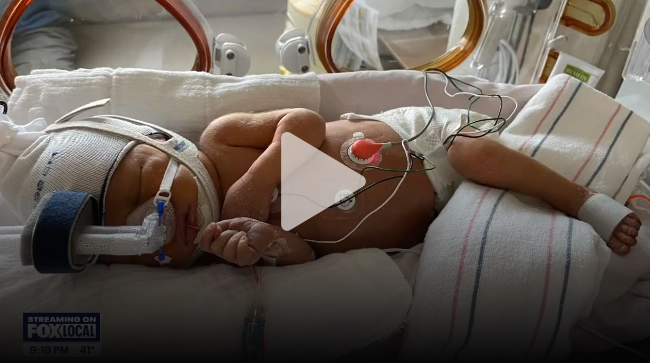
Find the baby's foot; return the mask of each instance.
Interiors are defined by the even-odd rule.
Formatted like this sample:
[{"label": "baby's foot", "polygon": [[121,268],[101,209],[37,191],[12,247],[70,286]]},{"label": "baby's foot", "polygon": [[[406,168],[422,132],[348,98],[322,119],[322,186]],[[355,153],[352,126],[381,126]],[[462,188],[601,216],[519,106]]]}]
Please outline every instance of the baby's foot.
[{"label": "baby's foot", "polygon": [[636,245],[636,240],[641,224],[640,220],[632,210],[623,205],[611,198],[605,195],[596,193],[590,196],[588,200],[583,204],[578,212],[578,218],[591,226],[613,252],[619,255],[627,255],[631,250],[632,246]]},{"label": "baby's foot", "polygon": [[636,245],[638,233],[641,226],[641,220],[633,213],[631,213],[622,220],[615,228],[607,244],[612,251],[620,255],[627,255],[631,250],[632,246]]}]

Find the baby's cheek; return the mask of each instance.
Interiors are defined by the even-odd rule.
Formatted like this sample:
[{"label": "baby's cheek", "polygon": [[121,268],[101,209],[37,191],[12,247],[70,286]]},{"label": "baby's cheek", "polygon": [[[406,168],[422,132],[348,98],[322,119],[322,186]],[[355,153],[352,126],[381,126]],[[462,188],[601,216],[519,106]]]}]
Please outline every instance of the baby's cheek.
[{"label": "baby's cheek", "polygon": [[183,246],[173,246],[164,252],[171,258],[171,262],[168,265],[171,267],[184,267],[191,259],[195,249],[188,249]]}]

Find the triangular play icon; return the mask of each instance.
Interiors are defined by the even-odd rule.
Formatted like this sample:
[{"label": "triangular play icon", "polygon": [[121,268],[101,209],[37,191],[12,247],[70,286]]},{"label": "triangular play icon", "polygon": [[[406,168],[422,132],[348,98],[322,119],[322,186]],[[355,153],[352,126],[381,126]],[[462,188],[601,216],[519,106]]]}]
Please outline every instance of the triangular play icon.
[{"label": "triangular play icon", "polygon": [[280,194],[281,202],[281,225],[284,230],[289,231],[326,209],[340,201],[342,191],[354,193],[365,185],[366,181],[363,176],[305,142],[291,133],[285,132],[281,138],[281,189]]}]

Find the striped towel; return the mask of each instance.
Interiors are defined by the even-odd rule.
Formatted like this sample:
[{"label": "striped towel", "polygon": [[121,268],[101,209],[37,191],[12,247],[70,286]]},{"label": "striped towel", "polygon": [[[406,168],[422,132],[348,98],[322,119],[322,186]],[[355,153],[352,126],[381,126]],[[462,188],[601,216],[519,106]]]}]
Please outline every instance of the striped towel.
[{"label": "striped towel", "polygon": [[622,203],[629,197],[639,178],[650,162],[647,156],[641,155],[650,135],[650,123],[606,95],[570,76],[562,74],[553,78],[533,97],[501,135],[501,139],[504,144],[533,157],[569,179],[613,198]]},{"label": "striped towel", "polygon": [[[415,286],[414,296],[402,347],[402,361],[540,361],[560,361],[568,357],[572,350],[571,332],[577,322],[583,321],[593,312],[611,253],[591,226],[560,213],[541,200],[464,181],[430,228],[426,237]],[[602,93],[569,76],[561,75],[552,79],[533,97],[501,135],[502,143],[537,159],[569,179],[624,202],[638,181],[639,176],[649,163],[643,151],[650,135],[650,124]]]},{"label": "striped towel", "polygon": [[402,362],[425,361],[473,362],[477,361],[556,362],[568,357],[572,348],[570,332],[578,321],[588,316],[609,258],[609,250],[589,225],[560,213],[537,199],[464,181],[429,229],[421,258],[401,353]]}]

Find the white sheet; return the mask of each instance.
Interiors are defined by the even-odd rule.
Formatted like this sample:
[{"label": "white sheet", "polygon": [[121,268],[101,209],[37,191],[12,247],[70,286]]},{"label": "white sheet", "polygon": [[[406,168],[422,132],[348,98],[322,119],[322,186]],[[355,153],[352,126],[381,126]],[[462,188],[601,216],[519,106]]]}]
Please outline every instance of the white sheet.
[{"label": "white sheet", "polygon": [[8,206],[1,194],[0,196],[0,226],[4,226],[21,225],[20,221],[11,210]]},{"label": "white sheet", "polygon": [[[138,360],[170,359],[184,361],[190,357],[232,361],[239,359],[244,316],[251,302],[254,285],[250,269],[218,265],[181,271],[137,266],[93,266],[79,275],[39,275],[33,268],[20,266],[19,258],[0,257],[0,353],[6,362],[22,358],[22,312],[101,312],[101,328],[102,360],[113,361],[125,357]],[[266,303],[266,356],[268,361],[329,360],[339,357],[351,349],[360,348],[387,337],[400,330],[412,301],[412,290],[395,263],[384,253],[373,248],[337,255],[330,255],[309,264],[287,267],[263,267],[262,272]]]}]

